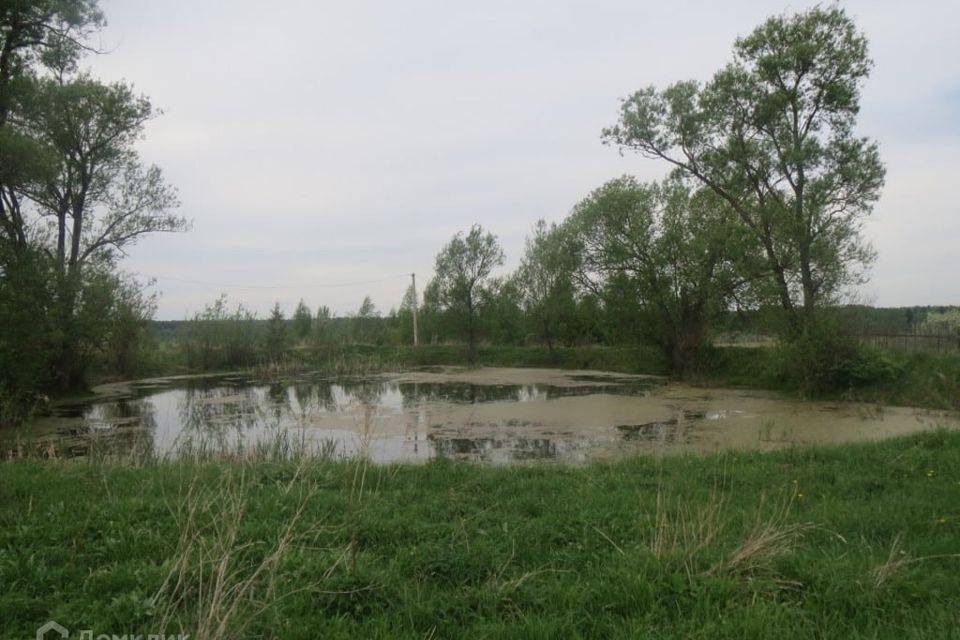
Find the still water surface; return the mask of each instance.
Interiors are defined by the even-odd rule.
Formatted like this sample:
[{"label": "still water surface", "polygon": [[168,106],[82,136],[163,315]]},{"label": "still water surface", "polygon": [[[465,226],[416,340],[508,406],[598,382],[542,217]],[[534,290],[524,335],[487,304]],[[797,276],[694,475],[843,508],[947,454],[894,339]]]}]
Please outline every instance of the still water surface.
[{"label": "still water surface", "polygon": [[957,429],[958,421],[938,412],[845,403],[799,402],[764,393],[699,388],[670,384],[656,378],[608,373],[528,369],[433,369],[349,379],[333,379],[310,375],[268,384],[242,376],[155,379],[100,387],[95,401],[58,408],[56,414],[37,421],[32,430],[64,456],[88,455],[95,450],[128,451],[174,457],[188,451],[247,452],[278,445],[349,456],[364,455],[377,462],[423,461],[438,456],[499,464],[528,461],[579,463],[639,454],[701,453],[724,449],[770,449],[814,443],[871,440],[943,426]]}]

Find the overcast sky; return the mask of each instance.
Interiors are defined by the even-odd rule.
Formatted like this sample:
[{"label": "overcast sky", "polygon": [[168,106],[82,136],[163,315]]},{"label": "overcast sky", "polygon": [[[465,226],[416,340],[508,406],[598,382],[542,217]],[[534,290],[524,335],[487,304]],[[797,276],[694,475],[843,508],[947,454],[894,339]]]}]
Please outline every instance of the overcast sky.
[{"label": "overcast sky", "polygon": [[[160,319],[183,319],[223,293],[263,315],[276,300],[289,314],[301,297],[314,309],[323,303],[340,315],[355,311],[368,293],[383,313],[398,305],[413,271],[420,287],[429,279],[436,253],[453,234],[478,222],[499,236],[510,269],[518,263],[525,237],[538,218],[559,222],[579,199],[609,179],[626,173],[653,180],[665,175],[666,165],[601,145],[600,130],[616,121],[620,99],[641,87],[690,78],[704,80],[729,60],[732,43],[772,14],[800,10],[815,3],[742,0],[685,2],[524,0],[364,2],[206,0],[100,0],[109,24],[96,38],[111,53],[86,60],[101,79],[128,79],[164,113],[150,123],[140,149],[145,160],[159,165],[182,198],[181,213],[194,221],[190,233],[152,237],[131,248],[124,268],[157,279]],[[865,231],[880,255],[860,298],[875,305],[960,304],[960,206],[955,187],[960,177],[960,2],[871,0],[841,3],[867,36],[876,66],[863,92],[858,132],[878,140],[887,169],[886,187]]]}]

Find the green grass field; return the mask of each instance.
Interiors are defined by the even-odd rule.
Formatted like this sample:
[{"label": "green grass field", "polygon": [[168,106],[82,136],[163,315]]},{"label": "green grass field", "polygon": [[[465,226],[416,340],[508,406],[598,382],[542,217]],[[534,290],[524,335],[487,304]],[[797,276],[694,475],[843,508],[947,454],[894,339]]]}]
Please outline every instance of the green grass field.
[{"label": "green grass field", "polygon": [[960,433],[935,432],[881,443],[705,457],[644,458],[580,468],[544,466],[489,468],[440,460],[423,466],[372,466],[361,461],[187,462],[131,466],[59,461],[22,461],[0,464],[0,638],[30,638],[47,619],[96,634],[190,633],[193,638],[505,637],[510,638],[960,638]]}]

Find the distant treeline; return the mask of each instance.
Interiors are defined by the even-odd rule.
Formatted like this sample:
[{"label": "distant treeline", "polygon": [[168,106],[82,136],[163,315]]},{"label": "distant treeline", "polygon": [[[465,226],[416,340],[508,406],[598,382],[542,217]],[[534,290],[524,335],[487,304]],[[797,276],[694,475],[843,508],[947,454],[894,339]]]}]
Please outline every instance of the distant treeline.
[{"label": "distant treeline", "polygon": [[[280,361],[295,353],[301,358],[316,359],[353,344],[389,347],[410,346],[414,343],[412,306],[407,299],[399,308],[382,315],[369,298],[365,298],[357,312],[336,318],[323,305],[314,313],[302,300],[291,318],[284,315],[277,304],[269,317],[259,317],[241,304],[231,307],[226,297],[221,297],[188,320],[154,321],[149,324],[155,338],[140,364],[149,374],[183,369],[197,371],[253,366]],[[491,298],[477,317],[477,332],[483,345],[502,347],[544,347],[548,349],[593,346],[632,348],[646,344],[643,312],[606,304],[588,296],[572,301],[548,341],[537,316],[526,313],[513,288],[504,284],[490,292]],[[836,322],[848,332],[864,335],[902,334],[924,330],[929,318],[958,313],[958,307],[932,306],[878,308],[861,305],[850,305],[834,308]],[[419,342],[423,345],[467,345],[462,329],[462,318],[456,313],[427,303],[420,304],[418,316]],[[715,337],[776,337],[776,309],[726,311],[720,315],[712,330]]]},{"label": "distant treeline", "polygon": [[[864,335],[923,333],[926,320],[930,314],[960,313],[960,306],[941,306],[875,307],[864,305],[848,305],[836,308],[847,320],[851,328]],[[404,318],[402,322],[398,311],[392,311],[384,316],[377,316],[368,320],[373,334],[379,337],[381,343],[405,344],[412,342],[412,318]],[[729,311],[720,327],[722,331],[761,335],[771,335],[769,323],[765,322],[763,312],[755,310]],[[152,320],[149,327],[159,340],[173,339],[190,320]],[[337,328],[336,333],[347,335],[351,334],[350,325],[355,322],[353,317],[343,316],[330,318],[331,325]],[[254,324],[260,324],[265,330],[269,319],[253,319]],[[292,319],[287,321],[292,327]],[[443,337],[435,334],[436,339]]]},{"label": "distant treeline", "polygon": [[[960,313],[960,307],[952,306],[873,307],[865,305],[846,305],[834,308],[849,330],[860,335],[908,334],[917,333],[942,333],[944,328],[932,326],[928,321],[931,317]],[[727,313],[725,326],[728,331],[746,334],[765,335],[770,334],[770,325],[763,310],[746,310]]]}]

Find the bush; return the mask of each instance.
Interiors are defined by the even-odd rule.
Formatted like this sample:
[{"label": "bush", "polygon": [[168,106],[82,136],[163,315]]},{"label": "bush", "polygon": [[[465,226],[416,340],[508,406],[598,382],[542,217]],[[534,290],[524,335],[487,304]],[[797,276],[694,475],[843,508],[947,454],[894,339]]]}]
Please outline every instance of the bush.
[{"label": "bush", "polygon": [[887,385],[896,381],[903,375],[903,369],[890,354],[862,346],[846,325],[834,316],[821,315],[810,322],[799,337],[781,346],[781,374],[785,380],[795,383],[802,392],[811,395],[821,395],[847,391],[861,387]]}]

